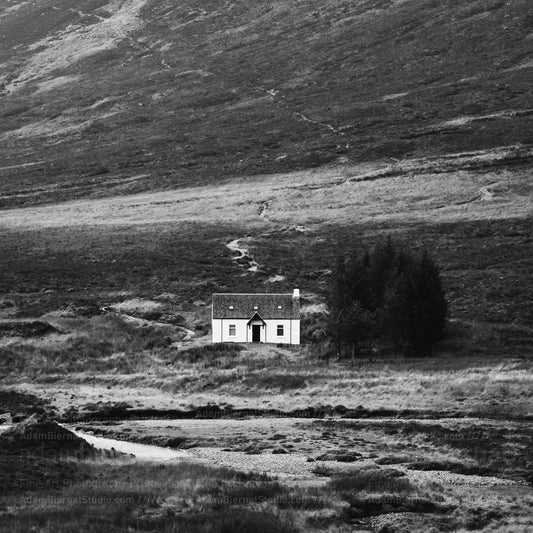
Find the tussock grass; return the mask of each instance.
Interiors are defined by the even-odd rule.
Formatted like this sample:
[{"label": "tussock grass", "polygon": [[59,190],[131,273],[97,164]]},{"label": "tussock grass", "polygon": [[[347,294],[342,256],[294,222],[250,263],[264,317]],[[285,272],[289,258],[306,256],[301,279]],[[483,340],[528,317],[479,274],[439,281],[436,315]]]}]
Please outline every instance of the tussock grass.
[{"label": "tussock grass", "polygon": [[[478,522],[496,532],[510,514],[514,517],[510,523],[527,525],[528,493],[513,493],[509,486],[504,494],[496,490],[472,491],[472,487],[444,488],[434,482],[415,482],[394,468],[363,467],[348,474],[334,475],[326,485],[303,487],[296,484],[285,485],[281,480],[261,473],[240,472],[227,468],[215,468],[189,462],[160,464],[140,463],[114,464],[99,462],[84,462],[78,476],[65,471],[64,477],[69,483],[44,490],[34,488],[22,495],[26,500],[10,499],[10,513],[3,516],[0,531],[37,531],[63,533],[77,531],[101,532],[144,531],[209,533],[219,532],[238,533],[285,533],[329,530],[333,532],[344,531],[353,526],[353,520],[377,517],[386,522],[395,514],[398,521],[387,530],[425,533],[435,527],[435,531],[471,529]],[[515,509],[519,500],[526,510],[521,514]],[[0,505],[7,503],[6,497],[0,499]]]},{"label": "tussock grass", "polygon": [[296,374],[287,373],[273,372],[266,374],[262,372],[255,372],[246,376],[243,381],[244,385],[257,389],[279,389],[281,392],[304,388],[307,386],[308,376]]},{"label": "tussock grass", "polygon": [[[68,507],[45,508],[28,510],[23,516],[9,517],[0,527],[0,531],[14,533],[25,532],[35,528],[43,532],[71,533],[75,531],[82,531],[92,533],[121,533],[125,531],[159,531],[165,533],[253,533],[261,532],[268,533],[294,533],[298,530],[289,522],[274,513],[274,509],[256,510],[245,508],[224,508],[219,511],[213,510],[208,513],[200,511],[182,516],[174,516],[172,510],[163,510],[156,506],[151,507],[145,504],[139,510],[139,500],[134,499],[139,495],[134,492],[123,492],[119,495],[99,493],[92,498],[83,496],[83,501],[107,501],[114,502],[105,506],[81,504]],[[155,516],[150,517],[150,510]]]},{"label": "tussock grass", "polygon": [[166,347],[168,342],[163,334],[154,326],[137,327],[114,315],[96,316],[80,323],[75,332],[62,341],[54,344],[44,344],[16,343],[0,347],[0,366],[5,373],[47,374],[54,373],[64,374],[72,372],[119,370],[126,373],[132,372],[142,362],[138,352]]},{"label": "tussock grass", "polygon": [[416,489],[402,471],[391,469],[383,469],[374,467],[355,471],[349,475],[343,475],[333,478],[328,482],[328,486],[332,489],[338,492],[359,492],[363,491],[368,492],[412,493]]},{"label": "tussock grass", "polygon": [[[361,406],[369,409],[386,408],[437,411],[451,411],[499,417],[503,416],[522,417],[530,414],[533,385],[533,362],[524,357],[503,361],[496,357],[445,356],[427,359],[407,359],[392,357],[356,360],[352,367],[349,361],[330,361],[328,365],[305,346],[297,353],[289,349],[268,347],[259,348],[217,344],[180,349],[166,346],[148,349],[154,339],[159,343],[165,343],[164,334],[155,328],[139,327],[112,315],[86,319],[76,326],[71,334],[57,342],[21,342],[0,347],[0,368],[6,377],[4,383],[16,383],[22,375],[57,388],[67,384],[90,384],[104,388],[110,401],[121,401],[128,392],[142,387],[154,391],[154,400],[164,403],[177,393],[183,405],[218,404],[227,403],[236,407],[243,406],[243,398],[254,396],[254,407],[263,406],[285,409],[287,405],[287,392],[293,392],[293,408],[345,405],[349,410]],[[80,405],[87,402],[80,397]]]},{"label": "tussock grass", "polygon": [[267,533],[289,533],[296,531],[289,513],[280,513],[274,505],[268,504],[268,500],[283,492],[283,487],[273,479],[261,474],[239,472],[224,468],[212,468],[197,464],[187,463],[163,465],[142,464],[108,465],[104,468],[98,463],[94,463],[88,479],[75,481],[72,485],[57,491],[33,494],[17,514],[11,514],[0,524],[0,531],[26,531],[31,530],[67,532],[76,531],[103,532],[142,531],[185,532],[201,533],[228,532],[242,533],[263,531]]},{"label": "tussock grass", "polygon": [[445,500],[442,494],[442,487],[435,483],[419,485],[415,485],[404,473],[399,470],[375,467],[367,467],[353,472],[349,475],[340,475],[332,478],[328,483],[328,488],[336,493],[341,499],[349,504],[349,508],[344,508],[343,512],[348,519],[358,518],[391,513],[412,512],[416,513],[437,512],[447,512],[455,507],[442,504]]},{"label": "tussock grass", "polygon": [[287,494],[287,489],[278,482],[251,481],[247,482],[231,482],[223,483],[218,479],[198,491],[198,494],[206,496],[214,502],[213,508],[218,509],[222,509],[229,502],[236,504],[262,503],[272,499],[275,497]]},{"label": "tussock grass", "polygon": [[180,351],[172,357],[172,362],[189,363],[201,363],[205,365],[210,366],[217,364],[221,358],[225,358],[232,359],[238,356],[241,351],[245,348],[239,344],[227,343],[218,343],[193,347]]}]

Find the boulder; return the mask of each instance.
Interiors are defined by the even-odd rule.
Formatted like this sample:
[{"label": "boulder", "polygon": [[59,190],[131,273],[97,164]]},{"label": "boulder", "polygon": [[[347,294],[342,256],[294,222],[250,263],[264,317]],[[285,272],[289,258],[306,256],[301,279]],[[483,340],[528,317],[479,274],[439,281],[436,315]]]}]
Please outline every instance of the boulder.
[{"label": "boulder", "polygon": [[360,453],[351,451],[335,450],[337,451],[330,451],[316,457],[316,461],[325,461],[348,462],[354,462],[360,459],[362,456]]},{"label": "boulder", "polygon": [[290,452],[284,448],[280,447],[272,450],[272,454],[287,454]]}]

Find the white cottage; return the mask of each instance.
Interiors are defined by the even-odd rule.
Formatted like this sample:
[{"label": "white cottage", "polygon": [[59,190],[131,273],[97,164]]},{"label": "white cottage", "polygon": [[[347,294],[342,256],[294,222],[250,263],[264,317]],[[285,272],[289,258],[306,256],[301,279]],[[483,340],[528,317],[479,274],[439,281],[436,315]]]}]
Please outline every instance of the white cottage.
[{"label": "white cottage", "polygon": [[212,343],[225,342],[248,343],[252,342],[263,343],[278,343],[300,345],[300,298],[299,289],[294,289],[293,293],[284,294],[240,293],[213,293],[212,310]]}]

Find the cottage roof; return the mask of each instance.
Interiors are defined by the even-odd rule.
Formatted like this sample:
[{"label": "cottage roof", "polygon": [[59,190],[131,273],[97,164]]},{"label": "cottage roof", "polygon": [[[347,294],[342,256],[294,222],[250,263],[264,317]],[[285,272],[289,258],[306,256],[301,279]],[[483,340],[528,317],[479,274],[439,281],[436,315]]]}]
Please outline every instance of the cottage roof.
[{"label": "cottage roof", "polygon": [[215,293],[213,296],[213,319],[220,319],[232,318],[237,319],[249,319],[257,312],[263,320],[272,319],[299,319],[299,297],[294,297],[292,293],[286,294],[245,293]]}]

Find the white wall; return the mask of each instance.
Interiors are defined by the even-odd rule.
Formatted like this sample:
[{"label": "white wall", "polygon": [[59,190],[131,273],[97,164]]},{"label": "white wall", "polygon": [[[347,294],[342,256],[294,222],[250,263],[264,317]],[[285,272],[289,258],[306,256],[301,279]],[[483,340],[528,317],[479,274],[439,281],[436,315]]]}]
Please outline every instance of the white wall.
[{"label": "white wall", "polygon": [[[212,339],[213,343],[222,342],[232,342],[241,343],[252,342],[252,328],[246,319],[212,319]],[[261,338],[260,342],[290,344],[300,344],[300,321],[296,319],[290,319],[280,320],[277,319],[273,320],[265,320],[266,324],[261,328]],[[283,336],[277,336],[277,325],[284,325],[284,332]],[[235,325],[236,332],[236,336],[229,336],[229,325]]]},{"label": "white wall", "polygon": [[[295,338],[294,333],[295,323],[300,321],[288,319],[282,320],[277,319],[275,320],[266,320],[267,325],[266,328],[266,342],[270,343],[299,344],[299,335]],[[283,330],[283,336],[277,336],[277,325],[283,325],[284,331]],[[297,343],[292,341],[297,337]]]},{"label": "white wall", "polygon": [[[247,339],[247,319],[212,319],[212,339],[214,343],[221,342],[231,342],[242,343],[251,342],[251,329],[249,333],[249,342]],[[236,325],[236,336],[229,336],[229,325]]]},{"label": "white wall", "polygon": [[222,321],[218,319],[217,320],[213,319],[212,320],[212,342],[214,343],[221,342],[221,331]]},{"label": "white wall", "polygon": [[298,345],[300,344],[300,320],[298,319],[296,320],[292,320],[292,329],[291,344]]}]

